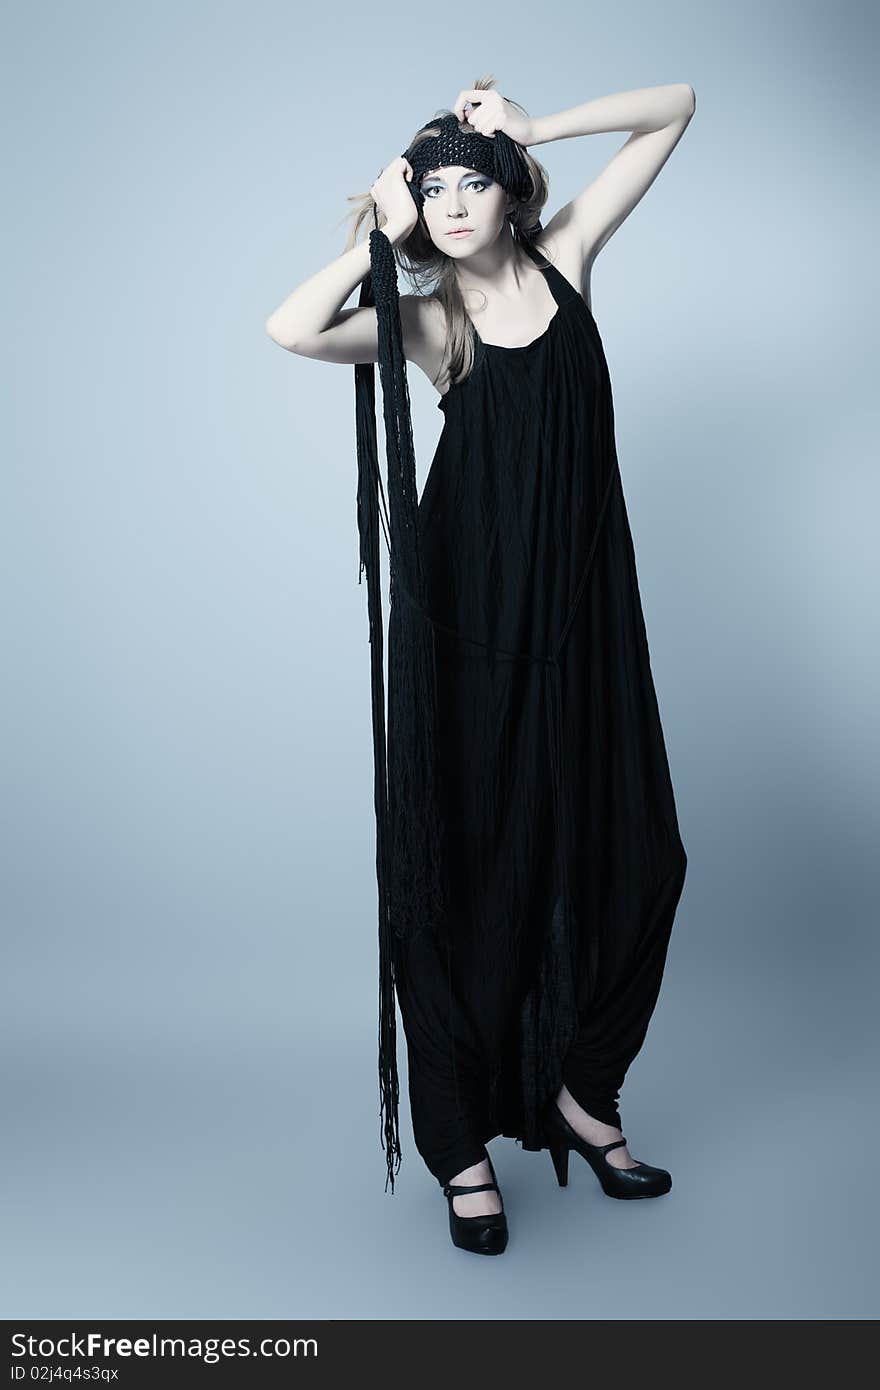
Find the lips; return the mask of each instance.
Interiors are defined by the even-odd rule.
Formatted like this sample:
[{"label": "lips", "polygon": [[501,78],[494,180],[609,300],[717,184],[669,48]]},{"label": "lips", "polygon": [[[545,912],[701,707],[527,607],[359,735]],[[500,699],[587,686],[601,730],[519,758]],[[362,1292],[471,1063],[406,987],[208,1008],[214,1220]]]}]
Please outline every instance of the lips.
[{"label": "lips", "polygon": [[458,236],[472,233],[470,232],[473,230],[469,228],[457,228],[447,233],[447,235]]}]

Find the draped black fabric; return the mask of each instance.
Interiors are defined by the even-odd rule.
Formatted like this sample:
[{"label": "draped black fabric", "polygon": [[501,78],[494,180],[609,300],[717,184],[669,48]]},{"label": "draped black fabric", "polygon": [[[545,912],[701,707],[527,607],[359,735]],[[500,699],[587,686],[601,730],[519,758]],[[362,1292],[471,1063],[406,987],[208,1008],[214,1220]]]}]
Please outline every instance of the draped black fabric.
[{"label": "draped black fabric", "polygon": [[[564,1083],[587,1112],[611,1125],[621,1123],[617,1102],[626,1071],[640,1049],[657,999],[686,866],[651,667],[632,542],[616,452],[611,384],[599,332],[586,302],[570,282],[533,248],[528,252],[545,276],[558,308],[547,329],[524,347],[504,348],[476,339],[472,374],[439,400],[445,423],[418,507],[425,605],[434,633],[438,712],[435,732],[449,899],[443,928],[393,942],[396,985],[407,1045],[410,1104],[417,1149],[440,1184],[482,1158],[484,1142],[502,1133],[532,1150],[543,1147],[540,1107]],[[389,634],[415,597],[400,585],[390,604]],[[389,679],[389,730],[395,719],[395,684]]]}]

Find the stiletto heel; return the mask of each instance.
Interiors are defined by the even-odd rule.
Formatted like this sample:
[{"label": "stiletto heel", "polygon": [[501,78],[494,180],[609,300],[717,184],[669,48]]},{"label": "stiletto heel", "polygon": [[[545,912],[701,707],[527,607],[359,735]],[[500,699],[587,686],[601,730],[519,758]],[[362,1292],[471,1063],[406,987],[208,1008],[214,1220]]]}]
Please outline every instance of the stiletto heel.
[{"label": "stiletto heel", "polygon": [[551,1142],[549,1148],[559,1186],[564,1187],[568,1185],[568,1162],[570,1150],[567,1145]]},{"label": "stiletto heel", "polygon": [[[491,1157],[486,1154],[493,1181],[469,1186],[444,1184],[442,1190],[448,1201],[450,1234],[454,1246],[474,1253],[493,1255],[503,1253],[508,1243],[508,1230],[502,1195],[498,1186]],[[453,1200],[455,1196],[479,1192],[486,1190],[496,1190],[502,1207],[501,1213],[489,1213],[466,1217],[459,1215],[454,1209]]]},{"label": "stiletto heel", "polygon": [[667,1170],[639,1162],[632,1168],[622,1169],[608,1163],[606,1156],[609,1151],[627,1145],[625,1137],[604,1145],[591,1145],[580,1137],[557,1107],[554,1097],[550,1097],[544,1108],[543,1115],[544,1132],[560,1187],[567,1185],[569,1151],[573,1149],[585,1159],[596,1175],[606,1195],[621,1199],[630,1199],[660,1196],[670,1191],[673,1179]]}]

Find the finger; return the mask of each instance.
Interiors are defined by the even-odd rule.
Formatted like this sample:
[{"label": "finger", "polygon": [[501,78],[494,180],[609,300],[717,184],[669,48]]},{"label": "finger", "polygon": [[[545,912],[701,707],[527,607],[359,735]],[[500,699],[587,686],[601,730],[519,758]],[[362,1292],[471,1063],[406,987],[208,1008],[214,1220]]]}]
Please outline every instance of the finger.
[{"label": "finger", "polygon": [[[477,90],[465,90],[460,94],[456,109],[457,115],[460,108],[460,114],[459,119],[463,121],[468,121],[473,124],[474,111],[480,108],[480,101],[473,98],[479,98],[480,94]],[[469,114],[465,109],[468,105],[471,108]]]}]

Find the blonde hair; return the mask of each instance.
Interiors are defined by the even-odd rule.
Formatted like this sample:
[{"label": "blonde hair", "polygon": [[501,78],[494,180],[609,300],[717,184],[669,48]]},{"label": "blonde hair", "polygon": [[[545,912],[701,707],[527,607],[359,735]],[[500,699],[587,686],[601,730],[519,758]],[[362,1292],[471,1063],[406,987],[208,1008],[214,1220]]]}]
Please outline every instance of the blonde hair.
[{"label": "blonde hair", "polygon": [[[417,222],[405,240],[394,247],[395,257],[416,293],[436,297],[443,307],[446,324],[446,342],[438,378],[446,367],[451,384],[458,384],[468,376],[473,367],[475,344],[473,328],[465,307],[453,259],[440,250],[431,239],[420,207]],[[549,181],[545,168],[524,148],[522,152],[531,177],[532,193],[526,200],[516,200],[508,216],[514,241],[530,241],[529,233],[539,219],[549,193]],[[350,195],[347,201],[356,205],[347,216],[354,220],[344,249],[349,250],[354,247],[363,224],[370,220],[365,236],[372,230],[374,204],[371,194]],[[426,130],[417,133],[407,148],[439,134],[436,127],[430,125]],[[490,90],[495,84],[494,76],[479,78],[473,85],[475,89]],[[467,122],[459,122],[463,132],[475,133],[474,128]],[[435,112],[435,118],[451,115],[449,110]],[[518,103],[510,102],[526,114]],[[380,214],[379,227],[385,223]]]}]

